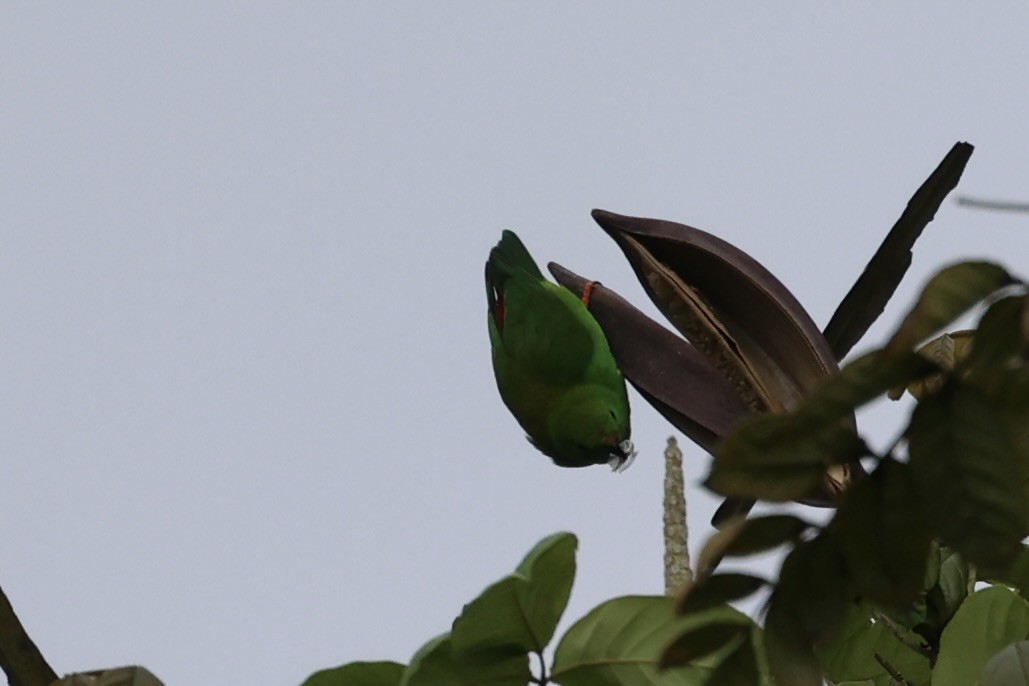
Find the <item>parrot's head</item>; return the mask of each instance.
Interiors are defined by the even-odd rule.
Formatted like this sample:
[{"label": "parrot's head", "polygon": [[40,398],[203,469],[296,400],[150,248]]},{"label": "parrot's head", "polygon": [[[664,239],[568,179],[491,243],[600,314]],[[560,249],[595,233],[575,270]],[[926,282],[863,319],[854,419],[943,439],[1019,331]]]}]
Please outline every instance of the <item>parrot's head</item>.
[{"label": "parrot's head", "polygon": [[550,450],[545,451],[559,466],[580,467],[598,464],[607,464],[615,471],[624,471],[635,458],[636,452],[630,439],[630,425],[627,402],[624,397],[609,389],[597,386],[586,386],[576,392],[568,393],[552,412],[549,419]]}]

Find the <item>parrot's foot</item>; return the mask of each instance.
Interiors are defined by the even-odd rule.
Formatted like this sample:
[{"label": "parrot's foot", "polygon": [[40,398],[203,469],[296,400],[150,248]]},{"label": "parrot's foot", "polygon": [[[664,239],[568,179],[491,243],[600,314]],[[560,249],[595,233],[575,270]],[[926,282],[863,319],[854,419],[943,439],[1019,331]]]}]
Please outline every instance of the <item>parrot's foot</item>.
[{"label": "parrot's foot", "polygon": [[613,472],[619,473],[625,471],[633,462],[637,456],[637,452],[633,444],[630,440],[626,439],[617,445],[615,451],[610,455],[607,463],[611,468]]},{"label": "parrot's foot", "polygon": [[581,298],[584,305],[588,308],[590,303],[594,288],[601,283],[595,281],[590,281],[585,284]]}]

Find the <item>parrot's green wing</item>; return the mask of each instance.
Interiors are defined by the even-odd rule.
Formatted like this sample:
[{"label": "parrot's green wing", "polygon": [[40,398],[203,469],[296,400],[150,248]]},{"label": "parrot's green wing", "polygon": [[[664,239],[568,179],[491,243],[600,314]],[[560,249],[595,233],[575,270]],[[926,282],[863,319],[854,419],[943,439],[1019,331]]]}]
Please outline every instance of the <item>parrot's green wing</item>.
[{"label": "parrot's green wing", "polygon": [[486,268],[487,295],[490,306],[490,336],[495,349],[499,348],[503,356],[521,368],[521,372],[532,375],[552,386],[560,386],[581,381],[594,361],[595,335],[604,336],[586,308],[571,292],[546,280],[514,232],[505,231],[501,241],[491,252]]}]

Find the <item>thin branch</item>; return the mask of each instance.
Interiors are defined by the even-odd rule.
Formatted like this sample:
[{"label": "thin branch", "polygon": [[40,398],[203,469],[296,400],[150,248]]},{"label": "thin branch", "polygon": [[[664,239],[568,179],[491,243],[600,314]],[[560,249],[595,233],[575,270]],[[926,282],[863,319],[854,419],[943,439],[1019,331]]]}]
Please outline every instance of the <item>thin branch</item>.
[{"label": "thin branch", "polygon": [[682,452],[677,444],[676,440],[673,436],[668,438],[665,455],[664,504],[664,528],[665,550],[664,558],[665,578],[665,591],[667,595],[672,595],[694,579],[688,549],[688,533],[686,515],[686,505],[682,464]]},{"label": "thin branch", "polygon": [[904,686],[915,686],[915,684],[909,680],[903,677],[903,675],[884,658],[878,653],[874,653],[874,658],[887,672],[893,681]]},{"label": "thin branch", "polygon": [[536,651],[535,653],[539,661],[540,673],[538,677],[530,677],[530,682],[542,686],[547,686],[549,683],[549,676],[546,669],[546,663],[542,651]]},{"label": "thin branch", "polygon": [[58,678],[26,631],[16,615],[6,595],[0,588],[0,667],[6,675],[10,686],[48,686]]},{"label": "thin branch", "polygon": [[931,659],[934,657],[930,647],[920,642],[912,637],[909,632],[899,625],[886,615],[878,610],[873,610],[873,616],[877,622],[881,622],[900,642],[917,653]]},{"label": "thin branch", "polygon": [[1029,213],[1029,203],[1025,203],[1005,201],[990,200],[975,198],[964,196],[959,196],[956,201],[960,205],[981,209],[1012,212]]}]

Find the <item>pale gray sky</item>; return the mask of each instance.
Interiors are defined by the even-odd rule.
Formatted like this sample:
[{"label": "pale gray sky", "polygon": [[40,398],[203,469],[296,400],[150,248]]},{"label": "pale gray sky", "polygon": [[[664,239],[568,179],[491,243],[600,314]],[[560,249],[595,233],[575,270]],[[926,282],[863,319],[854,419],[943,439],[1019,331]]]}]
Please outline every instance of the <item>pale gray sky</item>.
[{"label": "pale gray sky", "polygon": [[[687,222],[730,240],[772,269],[822,326],[915,189],[957,139],[977,145],[959,191],[1023,201],[1029,199],[1029,4],[906,3],[902,6],[672,3],[644,7],[605,3],[22,3],[0,7],[0,465],[0,583],[59,673],[140,662],[170,684],[296,684],[316,669],[358,659],[407,659],[421,643],[446,629],[465,601],[512,568],[535,540],[561,529],[580,535],[579,575],[564,626],[609,596],[661,592],[661,450],[671,427],[633,395],[638,463],[625,474],[556,468],[527,444],[497,395],[489,363],[481,264],[503,228],[516,229],[541,263],[554,259],[613,288],[649,312],[654,312],[618,249],[588,218],[591,207]],[[1029,255],[1029,217],[969,210],[948,202],[917,245],[915,263],[894,304],[858,350],[883,337],[922,281],[942,262],[966,255],[993,256],[1025,274]],[[696,486],[708,459],[687,446],[693,548],[701,543],[715,501]],[[864,414],[862,428],[879,441],[891,435],[906,410],[895,403]]]}]

